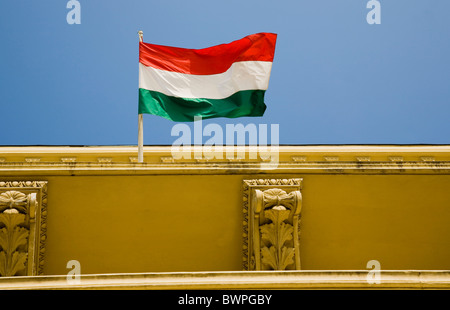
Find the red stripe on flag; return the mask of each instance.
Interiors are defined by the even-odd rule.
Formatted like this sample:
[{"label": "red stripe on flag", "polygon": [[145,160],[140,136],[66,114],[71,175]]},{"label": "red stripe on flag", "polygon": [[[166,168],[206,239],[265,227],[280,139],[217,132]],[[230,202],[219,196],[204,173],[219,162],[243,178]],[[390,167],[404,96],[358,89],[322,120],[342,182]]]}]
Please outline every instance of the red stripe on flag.
[{"label": "red stripe on flag", "polygon": [[202,49],[189,49],[151,44],[140,42],[139,47],[139,62],[144,65],[163,70],[189,74],[202,75],[209,75],[222,73],[228,70],[234,62],[245,61],[273,61],[277,35],[272,33],[260,33],[247,36],[241,39],[227,44],[223,44]]}]

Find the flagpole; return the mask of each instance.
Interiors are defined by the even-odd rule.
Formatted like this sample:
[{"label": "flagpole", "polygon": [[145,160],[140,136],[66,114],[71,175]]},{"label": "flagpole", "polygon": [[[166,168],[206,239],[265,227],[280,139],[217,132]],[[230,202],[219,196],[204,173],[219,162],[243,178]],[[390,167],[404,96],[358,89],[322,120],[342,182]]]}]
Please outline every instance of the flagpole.
[{"label": "flagpole", "polygon": [[[139,163],[143,163],[143,116],[142,114],[138,114],[138,161]],[[138,31],[139,39],[140,42],[143,42],[143,31]]]}]

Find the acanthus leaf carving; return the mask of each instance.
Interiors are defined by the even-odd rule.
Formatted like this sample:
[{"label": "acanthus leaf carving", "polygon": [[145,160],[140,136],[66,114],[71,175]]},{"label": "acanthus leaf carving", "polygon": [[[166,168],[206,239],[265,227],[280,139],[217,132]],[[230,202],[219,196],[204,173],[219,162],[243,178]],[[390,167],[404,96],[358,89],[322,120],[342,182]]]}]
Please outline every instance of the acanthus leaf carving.
[{"label": "acanthus leaf carving", "polygon": [[284,270],[289,265],[294,263],[293,257],[294,253],[294,249],[285,245],[288,241],[293,239],[293,229],[292,225],[283,222],[288,219],[290,214],[289,210],[282,206],[276,206],[271,209],[264,211],[265,217],[269,219],[271,223],[260,226],[261,235],[261,239],[263,246],[261,249],[261,263],[271,266],[271,269],[278,270]]},{"label": "acanthus leaf carving", "polygon": [[[0,229],[0,249],[1,247],[0,256],[0,276],[14,276],[18,272],[26,268],[25,263],[27,256],[26,246],[28,241],[29,232],[27,228],[19,226],[25,224],[25,215],[21,213],[16,209],[23,205],[15,204],[15,200],[9,200],[10,206],[15,205],[16,208],[9,208],[4,210],[0,215],[0,222],[5,226]],[[20,197],[20,202],[23,202],[22,196],[15,193],[10,193],[7,192],[0,195],[3,197],[10,194],[10,197]]]},{"label": "acanthus leaf carving", "polygon": [[42,274],[45,233],[46,208],[47,200],[46,192],[47,182],[41,181],[9,181],[7,182],[0,182],[0,276],[33,275]]},{"label": "acanthus leaf carving", "polygon": [[301,179],[265,180],[244,180],[244,237],[244,249],[249,249],[244,254],[244,269],[257,270],[275,270],[300,269],[299,232],[299,219],[301,208]]},{"label": "acanthus leaf carving", "polygon": [[0,275],[3,276],[14,276],[20,271],[25,269],[26,267],[25,263],[27,259],[27,253],[15,252],[11,253],[7,253],[3,251],[1,252],[0,253]]}]

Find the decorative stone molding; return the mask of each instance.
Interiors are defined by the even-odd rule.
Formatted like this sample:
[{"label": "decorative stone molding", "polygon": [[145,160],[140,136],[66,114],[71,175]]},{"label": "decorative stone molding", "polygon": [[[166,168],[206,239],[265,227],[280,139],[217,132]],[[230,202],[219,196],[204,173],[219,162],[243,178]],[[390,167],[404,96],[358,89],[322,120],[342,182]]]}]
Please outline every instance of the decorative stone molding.
[{"label": "decorative stone molding", "polygon": [[245,161],[245,158],[240,155],[239,155],[235,157],[229,157],[231,158],[226,157],[226,160],[229,162],[241,162]]},{"label": "decorative stone molding", "polygon": [[293,156],[291,157],[294,162],[305,162],[307,158],[306,156]]},{"label": "decorative stone molding", "polygon": [[436,159],[432,156],[424,156],[420,157],[421,160],[425,162],[434,162],[435,160]]},{"label": "decorative stone molding", "polygon": [[371,158],[367,156],[363,156],[359,157],[356,157],[356,160],[359,162],[367,162],[371,160]]},{"label": "decorative stone molding", "polygon": [[129,157],[130,164],[131,163],[138,163],[138,157]]},{"label": "decorative stone molding", "polygon": [[401,156],[392,156],[388,157],[389,160],[393,162],[401,162],[403,161],[403,157]]},{"label": "decorative stone molding", "polygon": [[[135,146],[59,147],[32,147],[17,146],[13,147],[0,147],[0,174],[4,176],[29,178],[33,176],[52,175],[80,176],[98,173],[115,175],[120,174],[126,175],[133,174],[145,175],[150,174],[227,174],[231,173],[250,174],[259,174],[267,169],[265,165],[266,156],[255,159],[245,158],[235,158],[237,154],[233,154],[232,160],[226,156],[229,149],[224,148],[221,152],[215,151],[208,155],[209,161],[181,158],[172,158],[172,146],[144,146],[145,162],[141,164],[136,162],[137,151]],[[450,145],[442,145],[416,146],[412,145],[398,146],[355,145],[319,146],[286,146],[280,145],[278,162],[273,172],[279,174],[327,173],[364,174],[423,174],[446,175],[450,173]],[[182,156],[196,155],[194,147]],[[30,161],[30,158],[40,158],[40,161]],[[360,160],[370,158],[370,161]]]},{"label": "decorative stone molding", "polygon": [[174,158],[172,156],[168,156],[164,157],[165,156],[161,157],[160,158],[162,163],[174,163]]},{"label": "decorative stone molding", "polygon": [[77,159],[76,157],[62,157],[61,160],[64,163],[75,163]]},{"label": "decorative stone molding", "polygon": [[301,270],[299,271],[268,271],[264,272],[238,271],[190,272],[125,273],[91,274],[80,274],[80,281],[67,281],[67,275],[55,275],[35,277],[22,277],[0,278],[0,290],[22,290],[26,289],[33,290],[45,289],[74,290],[78,289],[85,290],[147,290],[261,290],[271,290],[275,289],[288,290],[307,290],[314,289],[323,290],[327,289],[342,290],[368,289],[373,290],[412,289],[416,290],[431,289],[450,289],[450,272],[446,270],[380,270],[381,283],[372,284],[367,281],[368,271],[360,270]]},{"label": "decorative stone molding", "polygon": [[244,191],[243,196],[244,206],[243,251],[243,270],[301,270],[299,249],[300,215],[302,202],[301,187],[302,179],[256,179],[254,180],[244,180]]},{"label": "decorative stone molding", "polygon": [[12,182],[0,182],[0,276],[28,276],[41,275],[43,270],[46,233],[47,201],[47,182],[43,181],[17,181]]},{"label": "decorative stone molding", "polygon": [[112,162],[112,158],[110,157],[98,157],[97,159],[98,163],[103,164],[111,164]]},{"label": "decorative stone molding", "polygon": [[337,156],[324,156],[324,160],[328,162],[334,162],[339,161],[339,157]]}]

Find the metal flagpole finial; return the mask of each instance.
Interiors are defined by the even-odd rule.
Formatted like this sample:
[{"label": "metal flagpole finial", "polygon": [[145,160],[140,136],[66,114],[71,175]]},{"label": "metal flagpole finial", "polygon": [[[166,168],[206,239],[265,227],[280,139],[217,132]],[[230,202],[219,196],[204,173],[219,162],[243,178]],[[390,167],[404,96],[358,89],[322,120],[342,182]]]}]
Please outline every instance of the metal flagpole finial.
[{"label": "metal flagpole finial", "polygon": [[143,42],[143,31],[139,30],[141,31],[138,31],[139,38],[140,42]]}]

